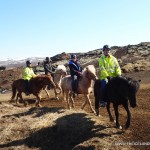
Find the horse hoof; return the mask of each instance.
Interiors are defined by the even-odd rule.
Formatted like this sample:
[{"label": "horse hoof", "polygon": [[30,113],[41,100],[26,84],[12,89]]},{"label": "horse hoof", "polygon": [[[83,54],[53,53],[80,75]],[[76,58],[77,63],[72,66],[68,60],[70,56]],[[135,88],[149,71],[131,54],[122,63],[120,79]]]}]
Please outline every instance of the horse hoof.
[{"label": "horse hoof", "polygon": [[96,111],[94,110],[92,110],[92,113],[96,114]]},{"label": "horse hoof", "polygon": [[36,107],[41,107],[41,105],[39,104],[37,104]]},{"label": "horse hoof", "polygon": [[122,130],[123,129],[122,126],[117,126],[117,128]]},{"label": "horse hoof", "polygon": [[116,123],[114,119],[110,119],[110,122],[115,122]]},{"label": "horse hoof", "polygon": [[[24,106],[27,107],[28,105],[28,103],[24,103]],[[18,102],[18,104],[19,104],[19,103]]]},{"label": "horse hoof", "polygon": [[126,131],[128,129],[130,125],[126,125],[125,127]]},{"label": "horse hoof", "polygon": [[13,103],[15,101],[11,100],[10,99],[9,103]]}]

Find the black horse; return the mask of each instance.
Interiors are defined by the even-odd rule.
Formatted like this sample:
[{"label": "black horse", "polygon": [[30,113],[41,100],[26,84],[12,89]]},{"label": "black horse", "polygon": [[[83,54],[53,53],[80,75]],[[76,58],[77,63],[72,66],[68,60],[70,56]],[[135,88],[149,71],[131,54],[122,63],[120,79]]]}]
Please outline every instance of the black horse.
[{"label": "black horse", "polygon": [[[105,89],[104,95],[104,99],[107,103],[107,110],[109,115],[110,121],[114,121],[114,120],[111,114],[110,109],[110,103],[113,103],[114,111],[115,111],[116,121],[116,127],[118,128],[122,128],[119,124],[118,120],[119,116],[118,109],[118,105],[121,105],[121,103],[127,112],[127,116],[126,127],[127,129],[130,125],[130,122],[131,114],[128,107],[128,99],[130,104],[130,105],[132,108],[136,107],[136,94],[139,88],[139,84],[140,80],[138,81],[131,79],[133,78],[119,77],[114,77],[116,78],[111,78],[108,82]],[[95,109],[98,116],[99,114],[99,101],[101,96],[100,93],[101,84],[100,80],[96,80],[94,86],[95,107]]]}]

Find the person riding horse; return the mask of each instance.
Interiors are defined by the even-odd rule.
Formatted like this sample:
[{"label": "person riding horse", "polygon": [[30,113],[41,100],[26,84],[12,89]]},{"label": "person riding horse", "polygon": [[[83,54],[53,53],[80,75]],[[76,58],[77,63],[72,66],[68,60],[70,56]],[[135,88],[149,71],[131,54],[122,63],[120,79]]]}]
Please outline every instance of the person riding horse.
[{"label": "person riding horse", "polygon": [[[44,64],[45,75],[48,75],[50,73],[53,78],[54,78],[55,69],[56,69],[52,64],[52,60],[48,57],[46,57]],[[50,85],[48,85],[48,89],[50,90]]]},{"label": "person riding horse", "polygon": [[[72,53],[71,58],[69,61],[69,66],[71,78],[72,82],[71,83],[73,95],[73,97],[75,97],[75,93],[77,93],[78,82],[80,79],[82,75],[82,69],[79,63],[78,62],[77,56],[74,54],[73,55]],[[77,82],[75,82],[75,81],[77,77]]]},{"label": "person riding horse", "polygon": [[30,82],[31,78],[36,77],[36,76],[32,68],[31,62],[29,61],[30,60],[26,61],[26,67],[24,69],[24,76],[23,77],[25,82],[26,88],[26,95],[29,95],[30,93],[29,87],[30,89],[29,84],[29,80]]},{"label": "person riding horse", "polygon": [[108,45],[104,45],[103,48],[103,54],[99,59],[100,76],[101,82],[100,96],[101,95],[100,101],[100,105],[101,107],[105,107],[105,103],[106,104],[103,97],[104,97],[104,91],[107,83],[110,78],[118,76],[121,76],[121,70],[118,62],[116,58],[110,54],[110,50],[111,50]]}]

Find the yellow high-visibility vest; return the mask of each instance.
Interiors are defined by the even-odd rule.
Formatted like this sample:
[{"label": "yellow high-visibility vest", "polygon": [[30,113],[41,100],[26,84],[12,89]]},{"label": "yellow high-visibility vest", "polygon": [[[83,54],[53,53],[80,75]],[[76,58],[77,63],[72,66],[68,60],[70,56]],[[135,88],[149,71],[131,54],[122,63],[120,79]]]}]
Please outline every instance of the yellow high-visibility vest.
[{"label": "yellow high-visibility vest", "polygon": [[26,67],[24,70],[24,78],[23,76],[24,80],[29,80],[37,75],[34,74],[34,73],[32,68]]},{"label": "yellow high-visibility vest", "polygon": [[108,76],[113,77],[120,76],[121,74],[121,69],[116,58],[114,56],[110,55],[109,57],[104,55],[102,55],[99,60],[100,75],[100,79],[107,79]]}]

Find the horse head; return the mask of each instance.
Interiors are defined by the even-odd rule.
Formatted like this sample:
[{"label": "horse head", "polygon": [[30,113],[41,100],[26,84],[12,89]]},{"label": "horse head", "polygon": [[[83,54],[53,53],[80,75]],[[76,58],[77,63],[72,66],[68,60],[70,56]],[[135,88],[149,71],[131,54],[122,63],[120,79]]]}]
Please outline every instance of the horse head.
[{"label": "horse head", "polygon": [[93,80],[95,81],[97,78],[96,74],[96,70],[94,66],[95,65],[88,65],[83,71],[83,76],[86,76],[88,79]]},{"label": "horse head", "polygon": [[65,66],[63,65],[58,65],[58,68],[57,66],[55,74],[59,74],[63,76],[63,77],[67,75],[67,70]]},{"label": "horse head", "polygon": [[128,80],[129,88],[129,92],[128,99],[129,97],[130,106],[134,108],[135,106],[136,108],[136,94],[140,86],[140,84],[138,84],[142,81],[140,80],[136,81],[138,80],[133,80],[130,78],[126,79]]}]

